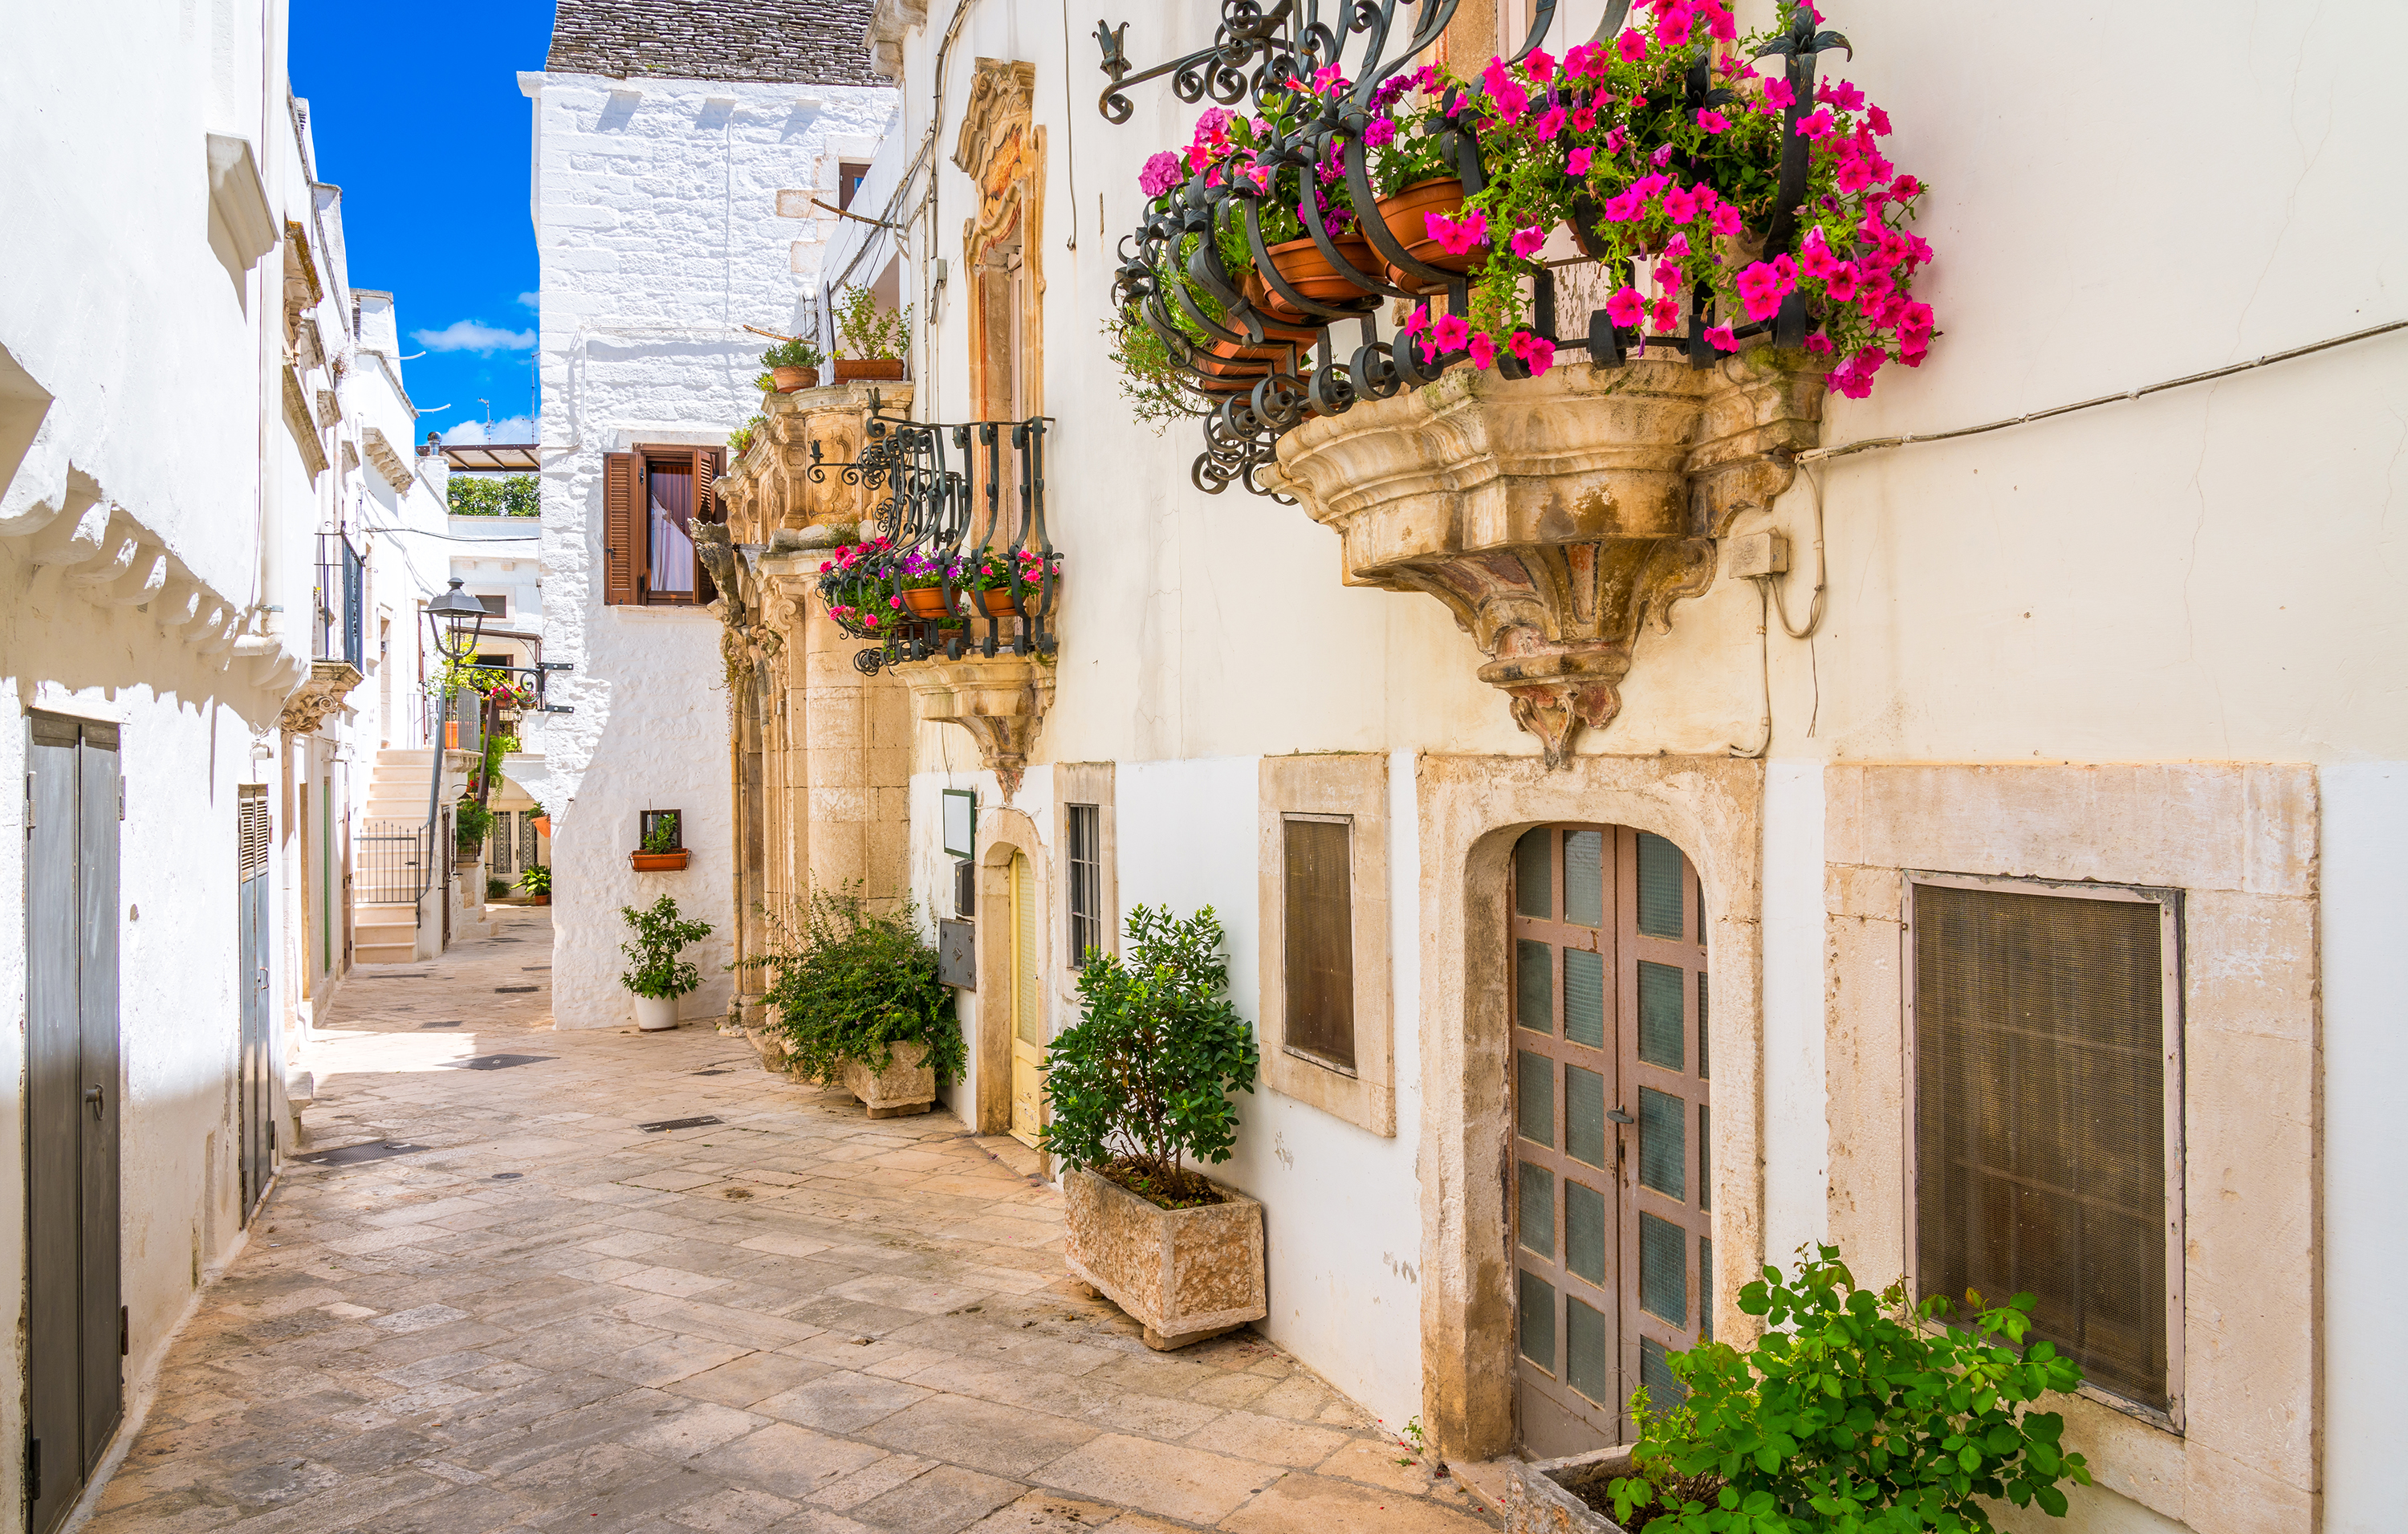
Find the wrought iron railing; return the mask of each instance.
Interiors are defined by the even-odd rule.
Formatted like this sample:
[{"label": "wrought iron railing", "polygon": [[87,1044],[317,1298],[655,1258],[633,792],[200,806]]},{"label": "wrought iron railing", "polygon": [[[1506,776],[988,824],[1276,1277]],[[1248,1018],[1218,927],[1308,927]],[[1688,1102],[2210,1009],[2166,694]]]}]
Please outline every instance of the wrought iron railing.
[{"label": "wrought iron railing", "polygon": [[355,670],[364,667],[364,556],[341,531],[319,534],[315,588],[313,593],[312,659],[348,662]]},{"label": "wrought iron railing", "polygon": [[873,645],[855,653],[855,668],[869,674],[896,662],[980,654],[1053,655],[1058,642],[1050,624],[1058,589],[1061,561],[1047,533],[1044,509],[1044,444],[1049,419],[934,424],[882,416],[872,407],[861,457],[844,464],[823,463],[819,442],[811,442],[810,478],[819,483],[835,471],[845,485],[885,491],[875,510],[876,538],[838,552],[821,575],[820,590],[832,616],[844,631]]},{"label": "wrought iron railing", "polygon": [[397,821],[366,821],[354,843],[354,891],[357,901],[372,904],[413,904],[423,895],[436,874],[431,826]]},{"label": "wrought iron railing", "polygon": [[[1435,50],[1458,0],[1222,0],[1222,22],[1212,44],[1134,74],[1124,49],[1126,25],[1098,27],[1108,84],[1098,107],[1116,124],[1132,115],[1126,88],[1167,75],[1181,100],[1235,105],[1250,94],[1261,108],[1327,66],[1340,66],[1354,85],[1291,126],[1257,136],[1254,163],[1294,168],[1302,179],[1336,156],[1375,271],[1354,265],[1312,195],[1295,208],[1319,256],[1362,296],[1340,300],[1308,297],[1277,270],[1262,230],[1266,191],[1248,179],[1196,172],[1121,242],[1115,294],[1125,315],[1147,328],[1168,352],[1202,424],[1205,444],[1190,473],[1198,489],[1216,494],[1232,482],[1285,502],[1257,478],[1274,459],[1278,438],[1311,416],[1328,416],[1426,382],[1472,353],[1465,348],[1425,355],[1402,336],[1381,337],[1389,299],[1443,295],[1445,313],[1469,316],[1470,279],[1417,258],[1377,214],[1366,141],[1375,92]],[[1648,346],[1671,346],[1700,369],[1713,362],[1710,289],[1698,282],[1685,296],[1683,327],[1669,335],[1614,323],[1603,311],[1559,316],[1556,272],[1543,268],[1531,279],[1529,331],[1557,349],[1582,348],[1594,365],[1612,368]],[[1762,249],[1764,260],[1794,251],[1809,165],[1799,124],[1813,106],[1815,53],[1847,44],[1802,10],[1757,56],[1781,56],[1793,97],[1784,113],[1778,186]],[[1449,89],[1428,127],[1470,197],[1489,184],[1478,136],[1483,106]],[[1730,324],[1734,340],[1762,334],[1782,347],[1802,344],[1811,326],[1803,297],[1792,292],[1772,319]],[[1686,70],[1684,105],[1691,113],[1727,101],[1702,56]],[[1217,235],[1239,233],[1262,286],[1252,291],[1226,265]],[[1508,63],[1519,65],[1548,39],[1555,0],[1536,0],[1530,30]],[[1630,0],[1611,0],[1593,41],[1609,44],[1623,29]],[[1493,364],[1506,378],[1528,377],[1527,364],[1500,352]],[[1218,319],[1194,299],[1198,290],[1222,311]],[[1351,350],[1339,336],[1347,323],[1358,327]],[[1243,350],[1236,366],[1213,342]],[[1596,246],[1594,214],[1581,243]]]}]

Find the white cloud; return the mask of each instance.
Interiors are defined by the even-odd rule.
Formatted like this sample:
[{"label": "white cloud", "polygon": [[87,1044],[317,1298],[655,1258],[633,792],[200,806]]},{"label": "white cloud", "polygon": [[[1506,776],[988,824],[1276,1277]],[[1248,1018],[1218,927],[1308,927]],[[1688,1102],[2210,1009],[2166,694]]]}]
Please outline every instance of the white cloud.
[{"label": "white cloud", "polygon": [[514,416],[494,420],[489,426],[484,421],[471,421],[444,431],[441,437],[448,444],[507,443],[530,443],[538,440],[538,427],[534,420],[527,416]]},{"label": "white cloud", "polygon": [[540,294],[537,292],[526,292],[518,295],[517,301],[521,306],[530,309],[538,309],[540,303]]},{"label": "white cloud", "polygon": [[535,330],[514,331],[494,327],[473,320],[461,320],[441,330],[419,330],[412,333],[414,339],[428,350],[441,351],[472,351],[486,355],[501,350],[531,350],[537,345],[538,336]]}]

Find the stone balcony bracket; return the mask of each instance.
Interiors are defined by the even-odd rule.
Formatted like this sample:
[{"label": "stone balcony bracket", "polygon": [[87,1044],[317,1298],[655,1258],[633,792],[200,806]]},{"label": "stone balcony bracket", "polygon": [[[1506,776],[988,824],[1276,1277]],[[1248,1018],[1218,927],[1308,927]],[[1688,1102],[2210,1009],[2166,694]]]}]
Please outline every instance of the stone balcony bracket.
[{"label": "stone balcony bracket", "polygon": [[1340,535],[1344,582],[1428,595],[1442,602],[1487,658],[1475,674],[1504,693],[1516,724],[1539,738],[1548,767],[1564,766],[1583,727],[1603,730],[1616,715],[1641,623],[1669,632],[1673,602],[1705,593],[1717,572],[1717,543],[1742,511],[1769,506],[1795,479],[1797,452],[1818,444],[1825,386],[1822,372],[1760,348],[1725,358],[1702,371],[1657,351],[1610,369],[1575,362],[1524,381],[1458,367],[1430,385],[1305,422],[1280,440],[1276,486]]},{"label": "stone balcony bracket", "polygon": [[1039,723],[1054,698],[1054,666],[1035,656],[968,654],[958,660],[940,658],[893,664],[888,669],[910,690],[921,721],[961,725],[975,741],[982,767],[996,773],[1007,804],[1017,794]]},{"label": "stone balcony bracket", "polygon": [[363,673],[342,659],[311,661],[308,675],[286,699],[277,724],[288,734],[298,736],[314,733],[330,714],[343,706],[350,693],[363,682]]}]

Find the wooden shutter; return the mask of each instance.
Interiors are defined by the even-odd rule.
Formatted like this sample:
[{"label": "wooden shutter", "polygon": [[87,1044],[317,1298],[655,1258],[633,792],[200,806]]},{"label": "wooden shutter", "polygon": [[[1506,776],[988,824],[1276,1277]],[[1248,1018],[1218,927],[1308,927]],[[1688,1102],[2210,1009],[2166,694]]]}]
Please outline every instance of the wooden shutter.
[{"label": "wooden shutter", "polygon": [[630,452],[605,454],[605,603],[610,605],[631,605],[642,602],[639,575],[644,560],[645,525],[642,512],[638,455]]},{"label": "wooden shutter", "polygon": [[724,448],[695,448],[694,452],[695,492],[692,519],[695,524],[717,523],[722,520],[722,513],[715,497],[715,480],[724,468]]}]

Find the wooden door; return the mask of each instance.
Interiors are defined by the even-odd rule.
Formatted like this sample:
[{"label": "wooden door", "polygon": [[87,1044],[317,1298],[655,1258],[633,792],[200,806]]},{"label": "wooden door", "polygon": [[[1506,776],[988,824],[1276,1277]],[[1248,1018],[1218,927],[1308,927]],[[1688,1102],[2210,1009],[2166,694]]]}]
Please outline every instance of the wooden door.
[{"label": "wooden door", "polygon": [[1687,1346],[1703,1277],[1690,1263],[1712,1264],[1701,1147],[1706,1111],[1702,1055],[1694,1077],[1684,1070],[1705,988],[1693,873],[1671,842],[1625,828],[1563,825],[1529,831],[1516,847],[1512,894],[1513,1025],[1509,1077],[1515,1139],[1508,1192],[1515,1278],[1518,1414],[1525,1449],[1548,1458],[1629,1440],[1626,1400],[1643,1378],[1663,1404],[1664,1354]]},{"label": "wooden door", "polygon": [[238,790],[237,943],[238,1095],[241,1112],[240,1185],[242,1216],[247,1222],[259,1205],[272,1172],[272,1106],[269,968],[269,825],[265,785],[245,785]]},{"label": "wooden door", "polygon": [[36,714],[28,722],[26,1129],[27,1139],[27,1492],[29,1527],[43,1534],[64,1518],[106,1452],[122,1408],[119,1202],[118,865],[121,796],[117,727]]},{"label": "wooden door", "polygon": [[1031,864],[1024,853],[1014,852],[1009,869],[1012,1043],[1010,1134],[1033,1146],[1043,1126],[1043,1057],[1045,1046],[1041,996],[1042,970],[1039,940],[1040,927]]}]

